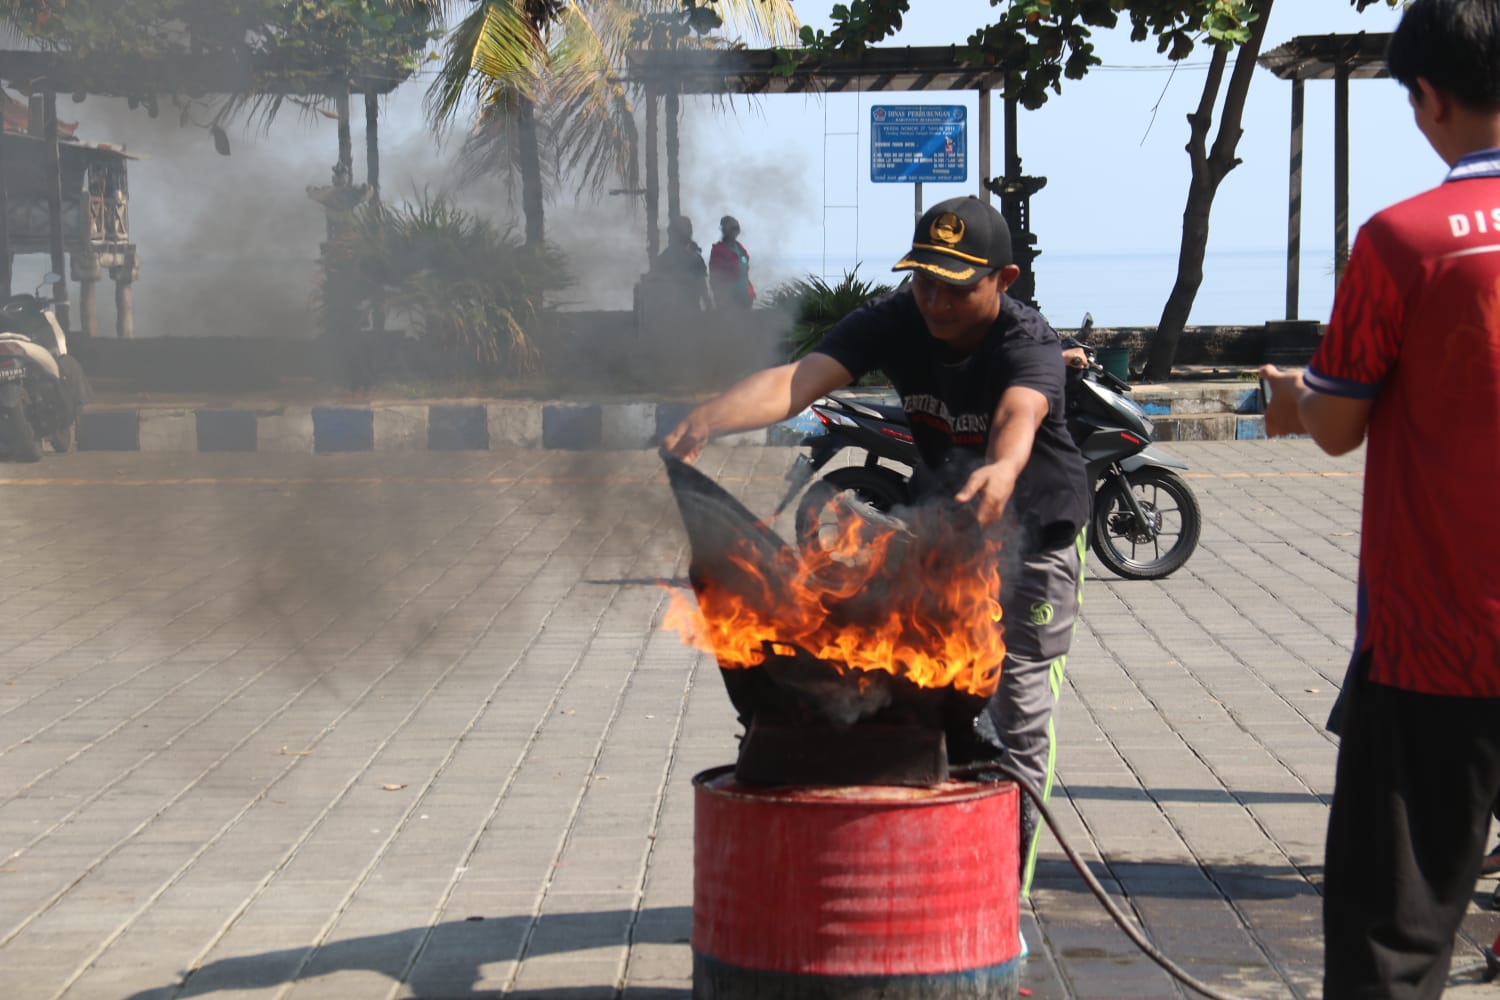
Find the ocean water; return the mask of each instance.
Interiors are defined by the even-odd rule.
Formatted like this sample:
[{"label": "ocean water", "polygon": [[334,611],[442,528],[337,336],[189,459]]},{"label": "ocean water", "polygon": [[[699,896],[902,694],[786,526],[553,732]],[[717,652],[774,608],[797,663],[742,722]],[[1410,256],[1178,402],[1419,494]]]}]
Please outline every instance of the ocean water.
[{"label": "ocean water", "polygon": [[[1075,327],[1088,312],[1099,327],[1156,325],[1176,277],[1177,257],[1176,251],[1099,253],[1044,250],[1034,264],[1037,277],[1036,295],[1040,308],[1057,327]],[[1189,321],[1190,325],[1252,325],[1286,318],[1286,261],[1284,249],[1212,251],[1205,256],[1204,275]],[[1304,250],[1301,263],[1297,318],[1327,321],[1333,298],[1332,250]],[[829,280],[836,280],[857,264],[853,258],[842,258],[801,255],[777,261],[777,270],[802,274],[823,272]],[[893,283],[900,278],[887,270],[888,265],[871,266],[868,261],[858,269],[861,279]]]}]

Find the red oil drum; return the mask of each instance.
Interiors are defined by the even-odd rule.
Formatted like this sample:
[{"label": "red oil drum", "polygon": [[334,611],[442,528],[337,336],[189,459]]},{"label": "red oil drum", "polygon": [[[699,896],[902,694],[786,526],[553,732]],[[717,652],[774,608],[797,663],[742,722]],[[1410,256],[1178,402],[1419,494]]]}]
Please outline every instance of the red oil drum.
[{"label": "red oil drum", "polygon": [[696,775],[693,930],[694,1000],[855,1000],[966,1000],[1016,997],[1019,970],[1018,899],[1018,792],[1015,784],[950,781],[931,787],[754,788],[737,784],[731,766]]}]

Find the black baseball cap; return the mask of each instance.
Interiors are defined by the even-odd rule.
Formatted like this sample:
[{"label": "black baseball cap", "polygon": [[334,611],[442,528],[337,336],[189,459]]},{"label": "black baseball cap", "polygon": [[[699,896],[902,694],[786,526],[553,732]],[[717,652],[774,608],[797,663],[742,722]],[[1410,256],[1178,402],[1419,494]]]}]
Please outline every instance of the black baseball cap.
[{"label": "black baseball cap", "polygon": [[1009,225],[998,210],[974,196],[965,196],[944,201],[927,210],[916,225],[911,250],[893,267],[893,271],[918,271],[950,284],[961,286],[972,285],[990,273],[1013,263]]}]

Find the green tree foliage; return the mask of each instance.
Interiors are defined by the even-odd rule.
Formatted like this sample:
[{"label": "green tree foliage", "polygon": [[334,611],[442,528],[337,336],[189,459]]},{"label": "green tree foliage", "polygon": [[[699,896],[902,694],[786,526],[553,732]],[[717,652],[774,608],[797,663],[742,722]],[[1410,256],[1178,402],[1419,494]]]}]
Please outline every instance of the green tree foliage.
[{"label": "green tree foliage", "polygon": [[175,89],[190,77],[174,71],[172,66],[190,64],[232,69],[237,77],[239,103],[252,94],[324,93],[331,80],[396,82],[423,59],[427,43],[436,36],[433,4],[426,0],[0,0],[0,17],[16,33],[39,47],[75,56],[86,80],[91,65],[113,81],[134,77],[139,92],[131,94],[153,108],[156,94]]},{"label": "green tree foliage", "polygon": [[[979,27],[968,37],[963,54],[972,64],[1007,67],[1008,85],[1026,108],[1035,109],[1044,104],[1049,93],[1060,92],[1063,79],[1079,80],[1100,61],[1093,46],[1092,29],[1113,29],[1127,23],[1133,41],[1155,40],[1157,51],[1175,62],[1187,58],[1201,42],[1229,50],[1250,40],[1264,4],[1253,0],[992,0],[999,13],[993,23]],[[824,33],[804,26],[800,36],[806,55],[818,59],[874,44],[898,32],[910,7],[910,0],[854,0],[832,6],[832,29]],[[1359,11],[1377,3],[1395,7],[1400,0],[1349,0]]]},{"label": "green tree foliage", "polygon": [[48,47],[88,55],[124,55],[161,56],[202,52],[240,59],[252,56],[280,57],[290,64],[309,65],[313,60],[336,61],[364,58],[410,60],[429,36],[432,10],[424,0],[9,0],[2,6],[11,24],[27,38]]},{"label": "green tree foliage", "polygon": [[[568,176],[580,192],[598,190],[611,180],[630,180],[636,144],[636,97],[624,83],[625,52],[634,47],[723,47],[734,43],[716,33],[723,28],[786,45],[795,39],[797,21],[787,0],[476,0],[448,38],[442,68],[428,95],[429,118],[438,130],[450,125],[472,106],[475,118],[465,150],[471,173],[499,174],[519,188],[528,241],[543,238],[544,199]],[[457,8],[461,0],[447,0],[447,7]]]},{"label": "green tree foliage", "polygon": [[789,281],[773,289],[767,297],[764,307],[784,313],[791,325],[787,340],[787,353],[789,360],[796,360],[813,350],[832,326],[850,312],[870,301],[893,291],[895,286],[858,278],[858,265],[854,269],[845,272],[841,280],[831,286],[824,278],[814,275]]}]

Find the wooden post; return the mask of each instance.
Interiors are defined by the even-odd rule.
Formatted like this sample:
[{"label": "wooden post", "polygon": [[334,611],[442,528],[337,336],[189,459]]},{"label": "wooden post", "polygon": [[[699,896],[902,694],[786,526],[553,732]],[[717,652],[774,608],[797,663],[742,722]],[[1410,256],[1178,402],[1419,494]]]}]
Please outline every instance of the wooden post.
[{"label": "wooden post", "polygon": [[51,269],[60,276],[54,287],[54,303],[57,320],[65,333],[69,328],[68,288],[65,269],[64,240],[62,225],[62,184],[56,99],[56,93],[49,89],[44,95],[44,133],[48,170],[48,195]]},{"label": "wooden post", "polygon": [[0,129],[0,297],[8,298],[12,291],[13,277],[13,257],[10,250],[8,198],[8,186],[5,175],[5,150],[6,142],[3,136],[3,129]]},{"label": "wooden post", "polygon": [[1294,79],[1292,83],[1292,99],[1289,168],[1288,231],[1286,283],[1286,320],[1297,320],[1299,311],[1303,149],[1304,99],[1304,80]]},{"label": "wooden post", "polygon": [[649,264],[654,264],[660,250],[660,235],[658,226],[659,200],[658,109],[656,92],[649,87],[646,94],[647,105],[646,136],[646,175],[647,243]]},{"label": "wooden post", "polygon": [[978,141],[979,145],[978,162],[980,196],[985,204],[990,204],[992,193],[987,183],[991,180],[991,149],[991,89],[982,87],[978,92]]},{"label": "wooden post", "polygon": [[1349,249],[1349,63],[1341,58],[1335,73],[1335,255],[1335,268],[1336,282],[1341,280],[1347,262]]},{"label": "wooden post", "polygon": [[350,101],[348,91],[345,89],[335,97],[336,106],[338,141],[338,164],[345,183],[353,185],[353,152],[350,122]]},{"label": "wooden post", "polygon": [[1004,110],[1004,176],[1008,179],[1019,179],[1022,168],[1018,151],[1018,99],[1007,93],[1005,97]]},{"label": "wooden post", "polygon": [[[377,207],[381,204],[380,185],[380,165],[378,117],[379,113],[379,98],[371,83],[367,80],[364,94],[367,182],[370,192],[370,202]],[[386,314],[383,290],[377,283],[370,286],[370,320],[372,329],[379,334],[386,330]]]},{"label": "wooden post", "polygon": [[667,179],[667,192],[668,200],[667,217],[669,221],[677,218],[681,215],[680,194],[680,170],[679,166],[680,152],[679,129],[680,103],[676,90],[672,89],[665,96]]},{"label": "wooden post", "polygon": [[379,111],[378,96],[373,89],[366,89],[364,96],[365,110],[367,181],[371,191],[371,200],[378,204],[380,200],[380,163],[378,117]]}]

